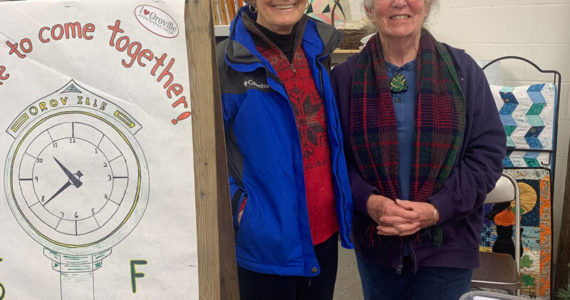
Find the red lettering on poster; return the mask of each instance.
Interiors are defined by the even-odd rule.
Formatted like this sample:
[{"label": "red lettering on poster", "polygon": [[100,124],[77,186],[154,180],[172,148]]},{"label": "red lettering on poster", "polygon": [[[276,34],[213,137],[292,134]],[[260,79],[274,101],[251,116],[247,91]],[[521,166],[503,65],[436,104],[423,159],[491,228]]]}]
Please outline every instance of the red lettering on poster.
[{"label": "red lettering on poster", "polygon": [[[126,34],[122,35],[124,31],[120,26],[120,20],[116,20],[115,25],[109,25],[107,29],[111,30],[111,34],[109,42],[109,46],[114,47],[117,51],[126,53],[128,58],[121,61],[122,65],[126,68],[131,68],[136,63],[141,67],[146,67],[149,63],[151,66],[150,75],[157,78],[156,81],[161,83],[167,97],[171,99],[175,96],[177,97],[184,92],[183,86],[175,81],[175,77],[171,70],[176,62],[175,58],[169,57],[167,53],[163,53],[159,56],[154,54],[152,50],[144,48],[141,42],[133,40]],[[184,95],[172,103],[172,107],[175,108],[182,104],[183,108],[188,110],[189,104]],[[185,111],[172,120],[172,124],[177,124],[178,122],[187,118],[191,115],[191,111]]]},{"label": "red lettering on poster", "polygon": [[[6,41],[6,45],[8,45],[10,49],[9,54],[10,55],[14,54],[14,53],[20,58],[24,58],[27,56],[23,53],[29,54],[33,49],[33,47],[31,42],[29,38],[24,38],[19,43],[11,43],[10,41]],[[22,52],[21,53],[18,49],[18,45],[19,45]]]},{"label": "red lettering on poster", "polygon": [[[126,54],[127,58],[121,60],[121,65],[125,68],[131,68],[135,64],[143,68],[150,67],[149,74],[154,77],[164,90],[164,94],[168,99],[172,99],[170,107],[184,110],[171,120],[171,124],[175,124],[191,116],[190,101],[183,95],[184,89],[183,85],[176,81],[175,75],[172,71],[175,67],[176,59],[165,53],[158,55],[150,49],[145,48],[141,42],[135,40],[128,36],[122,28],[120,28],[121,20],[116,20],[114,25],[106,26],[112,32],[109,41],[109,46],[113,48],[117,51]],[[64,40],[69,40],[76,39],[89,41],[93,39],[96,28],[94,24],[90,23],[85,24],[75,21],[47,26],[41,26],[37,34],[37,38],[42,44],[46,44]],[[28,54],[32,52],[34,48],[32,42],[29,38],[23,38],[18,42],[6,41],[5,43],[9,48],[9,55],[15,55],[22,59],[26,58]],[[10,76],[5,66],[0,65],[0,87]]]},{"label": "red lettering on poster", "polygon": [[10,76],[10,74],[6,73],[6,67],[2,65],[0,65],[0,85],[3,85],[3,81],[6,81]]},{"label": "red lettering on poster", "polygon": [[43,43],[47,43],[52,40],[57,41],[63,39],[82,39],[89,40],[93,39],[93,35],[89,35],[94,32],[95,28],[94,24],[90,23],[83,26],[78,22],[70,22],[63,24],[57,24],[51,27],[46,27],[48,26],[41,27],[38,33],[38,39]]}]

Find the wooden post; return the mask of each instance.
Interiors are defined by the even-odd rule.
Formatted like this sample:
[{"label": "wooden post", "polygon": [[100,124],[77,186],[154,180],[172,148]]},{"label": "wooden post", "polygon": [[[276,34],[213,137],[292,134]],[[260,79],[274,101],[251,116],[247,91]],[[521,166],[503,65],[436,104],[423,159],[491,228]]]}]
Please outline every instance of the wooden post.
[{"label": "wooden post", "polygon": [[199,274],[199,291],[200,299],[213,300],[239,299],[237,280],[237,270],[235,257],[233,228],[231,215],[228,178],[218,75],[215,57],[214,34],[210,1],[188,0],[185,11],[185,18],[192,111],[192,123],[194,154],[194,165],[198,244]]},{"label": "wooden post", "polygon": [[569,152],[566,177],[564,198],[563,202],[562,215],[559,238],[557,260],[556,266],[555,281],[553,293],[554,294],[561,288],[566,288],[568,281],[569,269],[568,264],[570,261],[570,146],[569,148]]}]

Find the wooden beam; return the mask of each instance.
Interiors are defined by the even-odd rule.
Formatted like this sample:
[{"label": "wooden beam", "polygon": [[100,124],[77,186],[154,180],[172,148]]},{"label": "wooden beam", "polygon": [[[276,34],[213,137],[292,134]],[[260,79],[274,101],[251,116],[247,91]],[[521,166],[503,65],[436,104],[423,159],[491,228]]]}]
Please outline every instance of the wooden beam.
[{"label": "wooden beam", "polygon": [[555,277],[555,282],[553,292],[553,296],[561,288],[566,288],[568,283],[569,268],[567,263],[570,263],[570,146],[569,151],[567,166],[565,189],[562,212],[561,211],[562,216],[559,236],[558,241],[558,250]]},{"label": "wooden beam", "polygon": [[212,21],[212,4],[208,1],[188,0],[185,11],[185,17],[192,112],[192,124],[194,155],[194,171],[198,241],[199,289],[200,299],[213,300],[239,299],[232,219],[231,215],[223,122],[222,117],[218,74],[215,56],[214,31]]}]

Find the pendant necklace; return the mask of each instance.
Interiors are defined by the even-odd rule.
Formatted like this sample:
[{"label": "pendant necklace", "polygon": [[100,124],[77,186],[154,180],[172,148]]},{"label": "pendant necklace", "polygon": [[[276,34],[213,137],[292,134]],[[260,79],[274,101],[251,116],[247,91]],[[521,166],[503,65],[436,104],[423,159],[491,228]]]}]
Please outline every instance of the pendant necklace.
[{"label": "pendant necklace", "polygon": [[405,77],[399,72],[398,71],[392,78],[390,82],[390,90],[395,93],[399,92],[403,92],[407,90],[408,89],[408,85]]}]

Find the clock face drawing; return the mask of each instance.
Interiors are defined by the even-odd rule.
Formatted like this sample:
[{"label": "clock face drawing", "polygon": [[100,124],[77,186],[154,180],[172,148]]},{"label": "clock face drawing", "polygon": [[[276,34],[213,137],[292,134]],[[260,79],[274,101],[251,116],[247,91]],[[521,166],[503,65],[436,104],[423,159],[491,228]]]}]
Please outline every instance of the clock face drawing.
[{"label": "clock face drawing", "polygon": [[[118,207],[123,198],[126,185],[120,185],[128,180],[128,172],[122,172],[116,176],[112,172],[127,171],[124,155],[113,143],[107,143],[108,149],[100,149],[102,141],[111,141],[106,135],[97,129],[87,124],[76,122],[58,124],[41,132],[28,146],[26,153],[33,152],[37,148],[41,149],[36,158],[30,155],[24,156],[24,160],[33,160],[31,177],[18,178],[23,189],[30,180],[34,191],[33,200],[25,202],[32,211],[49,212],[55,219],[47,225],[53,229],[63,233],[77,236],[99,228],[108,221]],[[21,161],[20,166],[20,172],[30,174],[29,170],[24,170],[30,165]],[[52,132],[59,137],[55,140],[45,140],[44,135],[51,136]],[[28,204],[39,205],[36,210]],[[73,166],[74,173],[66,166]],[[73,200],[82,198],[81,203]],[[65,134],[71,129],[72,135]],[[78,134],[73,133],[77,127]],[[108,157],[110,153],[116,157]],[[76,189],[68,190],[71,186]],[[112,189],[116,187],[114,195]],[[84,135],[80,132],[89,133]]]},{"label": "clock face drawing", "polygon": [[28,234],[45,247],[64,254],[75,255],[87,254],[110,248],[119,242],[132,231],[144,213],[148,199],[148,170],[142,149],[124,122],[126,114],[114,114],[122,118],[114,118],[90,108],[66,107],[41,116],[22,129],[11,147],[6,165],[6,186],[10,206],[18,221]]}]

